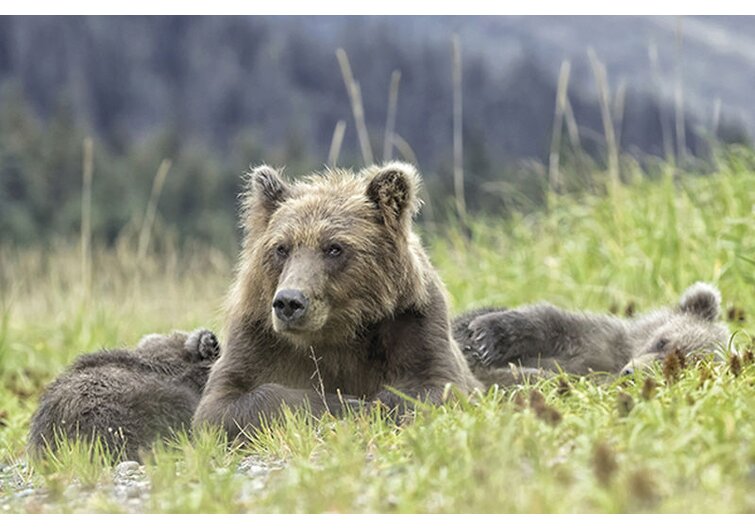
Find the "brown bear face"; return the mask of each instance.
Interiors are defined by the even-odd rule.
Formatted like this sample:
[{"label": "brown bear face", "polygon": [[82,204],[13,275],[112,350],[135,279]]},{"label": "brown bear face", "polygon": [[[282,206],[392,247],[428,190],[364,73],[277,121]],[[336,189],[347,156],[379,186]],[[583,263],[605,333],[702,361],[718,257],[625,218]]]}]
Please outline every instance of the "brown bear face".
[{"label": "brown bear face", "polygon": [[345,335],[352,335],[365,325],[383,318],[395,311],[403,295],[411,291],[412,285],[407,283],[415,274],[409,272],[413,267],[411,219],[418,206],[416,195],[418,178],[412,166],[395,164],[369,168],[357,175],[344,171],[333,170],[292,183],[285,182],[277,172],[265,166],[254,169],[250,175],[244,215],[246,231],[243,266],[247,268],[243,284],[250,285],[249,295],[264,299],[267,312],[264,319],[277,334],[302,347],[330,341],[341,343]]}]

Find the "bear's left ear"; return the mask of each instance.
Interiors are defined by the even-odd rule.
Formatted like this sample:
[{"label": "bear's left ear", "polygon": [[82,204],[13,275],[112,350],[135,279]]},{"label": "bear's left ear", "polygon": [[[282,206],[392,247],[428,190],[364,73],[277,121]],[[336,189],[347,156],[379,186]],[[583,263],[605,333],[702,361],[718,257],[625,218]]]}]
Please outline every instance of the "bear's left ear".
[{"label": "bear's left ear", "polygon": [[387,226],[397,230],[403,228],[409,229],[412,217],[418,212],[422,202],[418,198],[420,182],[420,177],[417,171],[412,165],[399,162],[392,162],[382,166],[366,168],[363,173],[368,181],[366,193],[367,197],[379,209],[383,221]]},{"label": "bear's left ear", "polygon": [[721,297],[719,290],[710,284],[699,282],[687,288],[681,298],[679,307],[682,312],[693,314],[710,321],[714,321],[719,318],[720,313]]}]

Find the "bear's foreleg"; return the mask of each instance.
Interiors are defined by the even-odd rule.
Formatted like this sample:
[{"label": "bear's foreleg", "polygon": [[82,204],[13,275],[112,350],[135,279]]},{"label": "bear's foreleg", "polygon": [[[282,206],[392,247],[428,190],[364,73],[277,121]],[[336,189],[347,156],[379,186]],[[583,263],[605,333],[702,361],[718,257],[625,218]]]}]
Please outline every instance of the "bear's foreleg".
[{"label": "bear's foreleg", "polygon": [[350,411],[356,411],[363,407],[363,403],[354,397],[336,394],[320,394],[316,391],[288,388],[278,384],[268,383],[259,386],[251,391],[240,394],[230,394],[219,396],[207,395],[202,399],[194,417],[194,427],[203,424],[222,426],[228,435],[229,440],[235,439],[241,435],[249,435],[271,421],[281,417],[285,408],[295,411],[302,409],[317,417],[330,413],[339,417]]}]

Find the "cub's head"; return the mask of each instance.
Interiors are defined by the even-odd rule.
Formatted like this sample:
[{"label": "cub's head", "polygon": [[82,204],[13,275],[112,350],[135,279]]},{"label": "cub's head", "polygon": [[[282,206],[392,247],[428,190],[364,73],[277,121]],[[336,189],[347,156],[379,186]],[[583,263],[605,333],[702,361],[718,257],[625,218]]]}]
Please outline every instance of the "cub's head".
[{"label": "cub's head", "polygon": [[342,340],[345,335],[353,335],[362,326],[389,316],[410,299],[416,300],[424,288],[424,266],[419,266],[425,257],[417,238],[412,232],[412,219],[421,204],[418,198],[419,176],[412,166],[401,163],[391,163],[383,166],[367,168],[359,174],[333,169],[292,183],[268,166],[257,167],[249,174],[243,207],[242,220],[245,236],[240,269],[232,299],[236,299],[234,310],[244,312],[255,321],[262,321],[280,336],[299,346]]},{"label": "cub's head", "polygon": [[644,368],[663,358],[668,354],[677,351],[684,355],[696,353],[718,353],[726,347],[729,334],[727,327],[720,321],[721,299],[719,291],[710,284],[698,282],[688,288],[682,296],[678,306],[669,311],[658,312],[658,324],[641,350],[636,353],[635,358],[623,368],[622,374],[629,374],[640,368]]}]

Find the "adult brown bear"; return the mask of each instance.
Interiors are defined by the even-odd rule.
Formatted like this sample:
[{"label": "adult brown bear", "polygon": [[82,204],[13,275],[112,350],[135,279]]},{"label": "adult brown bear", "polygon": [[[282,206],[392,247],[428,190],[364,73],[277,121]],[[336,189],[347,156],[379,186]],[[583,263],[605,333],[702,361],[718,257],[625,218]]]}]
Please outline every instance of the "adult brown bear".
[{"label": "adult brown bear", "polygon": [[250,172],[243,201],[242,218],[244,237],[237,275],[228,303],[226,340],[195,415],[193,423],[222,425],[232,439],[244,430],[257,428],[262,420],[277,416],[284,405],[294,409],[305,408],[317,416],[328,410],[337,415],[352,405],[360,406],[367,401],[379,401],[393,409],[407,404],[392,388],[408,396],[435,403],[440,402],[449,383],[465,393],[480,387],[451,336],[445,289],[412,228],[412,220],[419,207],[419,175],[411,165],[392,163],[380,167],[372,166],[357,174],[343,170],[329,170],[289,184],[272,168],[263,165]]}]

